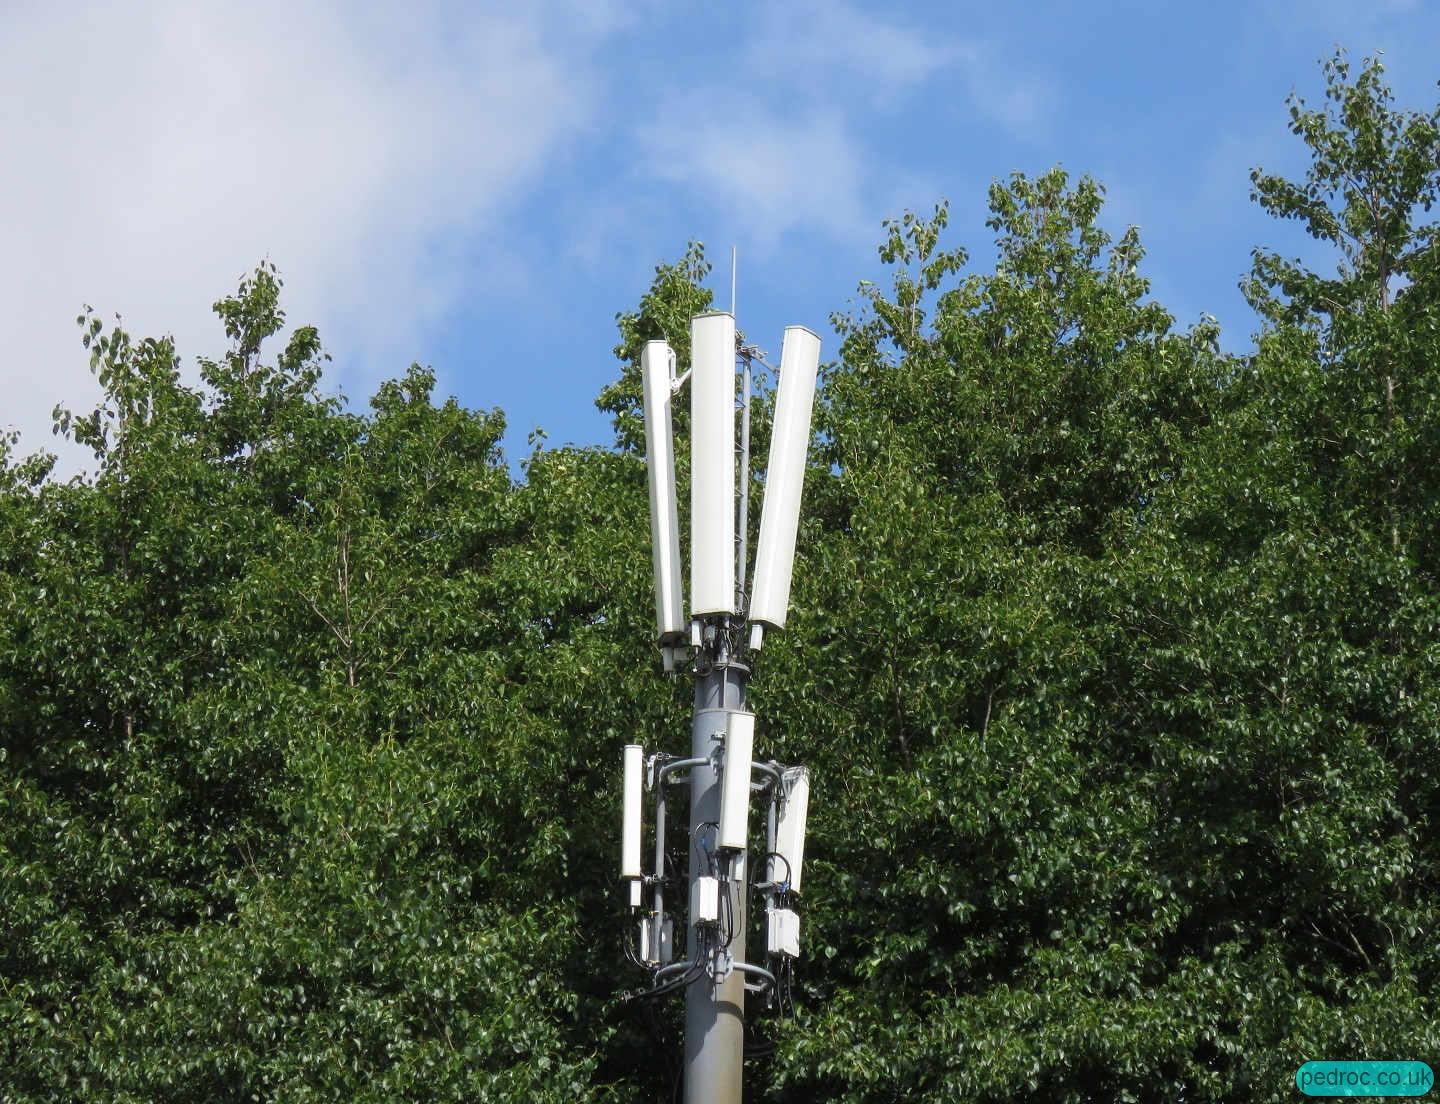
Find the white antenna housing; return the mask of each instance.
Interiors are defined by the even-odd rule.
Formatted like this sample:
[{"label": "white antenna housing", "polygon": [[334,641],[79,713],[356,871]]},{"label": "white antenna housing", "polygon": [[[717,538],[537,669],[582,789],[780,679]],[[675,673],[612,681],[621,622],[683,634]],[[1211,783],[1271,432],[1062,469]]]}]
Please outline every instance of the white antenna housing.
[{"label": "white antenna housing", "polygon": [[744,850],[747,844],[751,770],[755,714],[743,711],[733,711],[726,715],[725,751],[721,785],[721,804],[717,847],[721,849]]},{"label": "white antenna housing", "polygon": [[643,761],[644,750],[641,745],[629,744],[624,746],[623,769],[623,804],[621,878],[633,879],[631,896],[633,904],[637,895],[635,889],[643,875],[641,861]]},{"label": "white antenna housing", "polygon": [[[750,622],[780,628],[785,625],[789,602],[795,546],[809,443],[813,404],[820,353],[820,339],[806,327],[790,326],[784,332],[777,396],[757,551],[753,589],[748,614]],[[758,646],[763,633],[752,633],[753,643]]]},{"label": "white antenna housing", "polygon": [[793,959],[799,957],[800,922],[798,914],[790,909],[777,909],[773,908],[766,911],[767,927],[767,950],[770,954],[786,956]]},{"label": "white antenna housing", "polygon": [[808,807],[808,770],[803,767],[791,767],[783,771],[782,784],[785,798],[781,805],[776,834],[775,851],[785,862],[771,861],[770,881],[779,881],[788,876],[791,892],[799,893],[801,889],[801,878]]},{"label": "white antenna housing", "polygon": [[735,613],[735,500],[736,478],[735,435],[735,318],[727,313],[711,312],[692,318],[691,429],[691,599],[693,616]]},{"label": "white antenna housing", "polygon": [[676,496],[672,418],[672,387],[674,355],[666,341],[648,341],[642,348],[641,357],[652,546],[652,559],[655,593],[657,636],[663,648],[674,645],[682,639],[685,629],[681,575],[678,515]]}]

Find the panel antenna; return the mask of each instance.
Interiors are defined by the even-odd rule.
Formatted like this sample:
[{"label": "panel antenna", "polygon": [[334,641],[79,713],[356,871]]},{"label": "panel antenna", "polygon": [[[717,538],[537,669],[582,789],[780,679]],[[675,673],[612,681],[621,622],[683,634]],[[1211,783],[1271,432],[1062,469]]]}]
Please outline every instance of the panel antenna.
[{"label": "panel antenna", "polygon": [[672,670],[685,630],[672,426],[675,356],[666,341],[649,341],[642,347],[641,360],[651,527],[652,562],[654,582],[657,638],[664,655],[666,671]]},{"label": "panel antenna", "polygon": [[736,401],[735,326],[732,314],[712,312],[692,318],[691,427],[691,600],[693,617],[735,613],[735,407]]},{"label": "panel antenna", "polygon": [[760,647],[765,627],[782,628],[786,623],[801,499],[810,437],[811,420],[820,350],[820,339],[806,327],[790,326],[784,331],[778,389],[757,552],[753,588],[748,616],[752,624],[751,647]]}]

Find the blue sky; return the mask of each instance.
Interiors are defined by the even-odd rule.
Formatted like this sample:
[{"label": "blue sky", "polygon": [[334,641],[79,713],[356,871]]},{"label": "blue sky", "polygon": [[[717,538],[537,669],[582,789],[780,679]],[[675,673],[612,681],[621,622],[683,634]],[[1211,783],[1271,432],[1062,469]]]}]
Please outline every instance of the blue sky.
[{"label": "blue sky", "polygon": [[512,460],[538,425],[552,443],[608,443],[609,427],[592,398],[613,375],[614,314],[638,301],[658,261],[676,258],[692,237],[706,242],[723,305],[730,247],[740,250],[739,325],[772,350],[785,323],[808,323],[834,344],[827,318],[850,303],[861,278],[883,278],[875,253],[882,218],[950,200],[952,242],[967,245],[979,270],[993,260],[983,201],[991,179],[1059,164],[1105,183],[1109,226],[1140,225],[1154,294],[1186,325],[1205,311],[1219,317],[1229,348],[1245,349],[1254,323],[1235,287],[1256,243],[1304,253],[1308,240],[1262,215],[1248,199],[1251,166],[1300,172],[1303,152],[1287,130],[1286,94],[1321,97],[1320,58],[1342,44],[1355,60],[1380,49],[1401,107],[1429,108],[1440,95],[1440,10],[1423,0],[1232,4],[681,4],[550,1],[523,6],[409,4],[403,12],[350,4],[259,1],[240,20],[224,5],[149,3],[68,7],[20,4],[0,41],[0,139],[11,153],[0,196],[11,217],[0,228],[0,338],[8,351],[0,420],[22,430],[22,448],[57,447],[47,431],[55,401],[81,408],[95,393],[71,321],[83,302],[122,315],[138,333],[173,332],[183,354],[218,353],[223,338],[207,307],[262,257],[281,267],[293,322],[315,321],[334,357],[328,385],[359,401],[414,360],[435,367],[443,394],[507,412]]}]

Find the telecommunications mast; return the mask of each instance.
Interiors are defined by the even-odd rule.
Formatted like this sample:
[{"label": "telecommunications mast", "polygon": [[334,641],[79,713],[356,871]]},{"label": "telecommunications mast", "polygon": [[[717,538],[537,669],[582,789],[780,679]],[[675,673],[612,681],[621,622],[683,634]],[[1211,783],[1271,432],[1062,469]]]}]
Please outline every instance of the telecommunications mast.
[{"label": "telecommunications mast", "polygon": [[[625,745],[621,874],[636,932],[630,958],[651,972],[651,985],[635,996],[654,999],[683,990],[686,1002],[684,1097],[687,1104],[740,1104],[746,993],[762,995],[768,1007],[784,1008],[800,941],[795,899],[800,891],[809,788],[807,769],[762,759],[756,755],[756,715],[745,708],[750,656],[786,621],[820,350],[819,337],[802,326],[785,329],[752,590],[746,592],[751,371],[759,351],[738,342],[733,312],[708,312],[691,319],[691,368],[679,377],[675,354],[663,341],[647,342],[641,353],[658,647],[667,673],[693,660],[695,691],[689,755],[682,756]],[[672,424],[673,400],[688,379],[691,392],[690,611],[686,619],[682,592]],[[667,796],[688,780],[689,829],[667,850]],[[748,937],[752,893],[763,907],[763,954],[750,954]],[[644,789],[653,801],[653,866],[643,870]],[[753,831],[763,830],[765,845],[758,863],[746,863]],[[737,357],[741,366],[739,493],[737,502]],[[764,799],[765,818],[753,825],[749,805],[756,794]],[[683,882],[674,852],[689,864]],[[683,952],[677,956],[676,931],[683,931]]]}]

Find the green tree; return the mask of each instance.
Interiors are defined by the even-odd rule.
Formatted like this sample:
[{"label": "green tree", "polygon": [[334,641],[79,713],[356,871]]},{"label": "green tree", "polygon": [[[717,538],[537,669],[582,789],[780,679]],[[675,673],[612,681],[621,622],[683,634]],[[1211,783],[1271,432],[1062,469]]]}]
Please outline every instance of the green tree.
[{"label": "green tree", "polygon": [[548,673],[559,652],[529,654],[538,615],[506,594],[548,533],[539,534],[499,455],[502,418],[432,401],[433,376],[420,368],[379,390],[369,415],[351,415],[317,392],[321,351],[313,330],[299,328],[274,364],[262,360],[263,340],[281,329],[277,277],[263,268],[217,307],[233,346],[222,360],[202,362],[202,390],[179,384],[173,346],[82,321],[106,399],[95,412],[58,423],[97,452],[95,480],[41,484],[34,468],[7,462],[0,630],[0,731],[4,732],[0,876],[7,905],[0,948],[0,1017],[5,1027],[3,1094],[9,1100],[570,1099],[590,1089],[596,1044],[574,1026],[573,958],[580,953],[575,901],[564,895],[567,831],[543,829],[539,812],[585,790],[551,704],[537,714],[514,684],[528,664]]},{"label": "green tree", "polygon": [[820,962],[807,965],[807,1013],[784,1038],[775,1072],[777,1097],[843,1099],[1132,1099],[1191,1060],[1157,952],[1174,917],[1162,907],[1166,876],[1148,863],[1156,810],[1135,776],[1136,734],[1111,711],[1101,622],[1106,580],[1127,542],[1147,527],[1155,497],[1182,474],[1183,454],[1225,372],[1210,324],[1176,335],[1166,312],[1148,300],[1134,231],[1113,242],[1099,226],[1100,186],[1053,171],[1033,180],[1018,175],[990,191],[998,260],[993,274],[962,275],[966,257],[939,247],[948,212],[892,222],[881,256],[899,270],[890,296],[868,287],[869,312],[840,320],[841,360],[827,376],[814,518],[805,537],[794,630],[768,651],[756,684],[762,712],[817,771],[809,941]]},{"label": "green tree", "polygon": [[[756,680],[782,730],[811,738],[818,769],[810,941],[823,955],[802,1022],[785,1035],[775,1073],[776,1099],[1288,1099],[1295,1067],[1314,1055],[1435,1054],[1436,789],[1434,628],[1440,605],[1426,530],[1438,502],[1420,446],[1435,426],[1434,226],[1415,224],[1433,185],[1434,158],[1415,181],[1431,118],[1396,114],[1372,63],[1352,86],[1342,64],[1326,68],[1339,119],[1302,126],[1320,181],[1369,156],[1372,177],[1406,181],[1405,219],[1387,224],[1391,297],[1373,244],[1363,265],[1345,257],[1337,281],[1287,276],[1253,357],[1221,357],[1210,322],[1179,335],[1145,293],[1132,233],[1111,244],[1097,226],[1098,188],[1054,173],[992,189],[996,273],[949,280],[965,259],[938,247],[945,216],[896,222],[881,255],[901,269],[889,296],[870,288],[871,311],[842,323],[842,359],[829,376],[824,428],[835,476],[808,539],[795,631],[764,658],[787,672]],[[1261,201],[1301,193],[1259,174]],[[1261,253],[1251,289],[1279,270]],[[1374,152],[1371,135],[1410,135]]]}]

